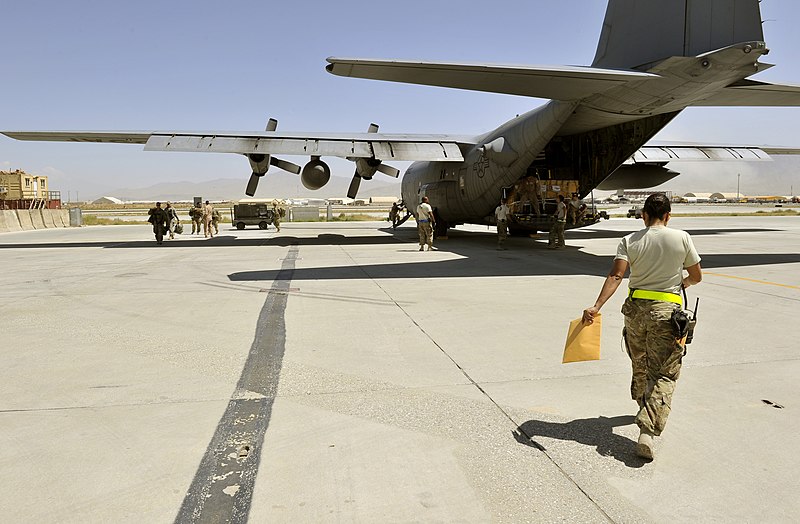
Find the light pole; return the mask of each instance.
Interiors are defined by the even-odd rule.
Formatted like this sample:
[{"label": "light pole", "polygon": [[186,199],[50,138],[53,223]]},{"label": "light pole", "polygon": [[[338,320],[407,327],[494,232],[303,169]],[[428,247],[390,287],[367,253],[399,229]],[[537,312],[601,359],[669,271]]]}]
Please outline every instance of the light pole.
[{"label": "light pole", "polygon": [[740,199],[740,187],[739,183],[740,179],[740,174],[737,173],[737,203],[739,203]]}]

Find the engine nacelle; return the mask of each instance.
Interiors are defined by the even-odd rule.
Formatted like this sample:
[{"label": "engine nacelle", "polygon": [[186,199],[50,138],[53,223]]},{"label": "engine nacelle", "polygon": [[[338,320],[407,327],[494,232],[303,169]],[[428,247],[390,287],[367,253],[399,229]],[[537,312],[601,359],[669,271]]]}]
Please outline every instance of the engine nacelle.
[{"label": "engine nacelle", "polygon": [[621,166],[604,179],[597,187],[597,189],[604,190],[633,189],[644,189],[654,187],[664,183],[680,174],[661,165],[639,163],[637,164],[628,164]]},{"label": "engine nacelle", "polygon": [[304,187],[311,190],[316,190],[321,188],[328,183],[331,174],[329,166],[318,157],[311,157],[311,159],[303,168],[301,174],[301,181]]},{"label": "engine nacelle", "polygon": [[260,176],[266,174],[270,166],[271,159],[270,155],[262,154],[248,154],[247,157],[251,166],[253,173]]}]

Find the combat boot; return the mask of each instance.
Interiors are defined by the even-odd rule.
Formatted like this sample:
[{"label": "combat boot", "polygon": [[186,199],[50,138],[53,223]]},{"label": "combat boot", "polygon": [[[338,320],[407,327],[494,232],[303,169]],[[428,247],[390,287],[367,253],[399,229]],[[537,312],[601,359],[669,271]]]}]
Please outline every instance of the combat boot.
[{"label": "combat boot", "polygon": [[653,434],[645,429],[641,429],[636,449],[637,456],[650,460],[653,460],[654,456],[654,447]]}]

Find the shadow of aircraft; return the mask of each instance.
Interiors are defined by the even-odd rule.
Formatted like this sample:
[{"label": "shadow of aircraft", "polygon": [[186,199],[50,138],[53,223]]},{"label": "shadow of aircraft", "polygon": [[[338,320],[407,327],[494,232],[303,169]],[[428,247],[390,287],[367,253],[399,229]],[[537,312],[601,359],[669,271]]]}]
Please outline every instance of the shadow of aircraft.
[{"label": "shadow of aircraft", "polygon": [[[492,230],[481,231],[451,230],[448,239],[435,242],[442,252],[459,255],[464,258],[441,260],[433,253],[417,253],[418,237],[415,227],[383,228],[364,234],[365,229],[342,225],[325,229],[339,231],[359,231],[360,235],[348,235],[337,232],[304,237],[301,231],[318,231],[318,228],[292,228],[277,236],[246,236],[223,233],[211,239],[184,237],[158,246],[153,238],[131,241],[101,241],[26,243],[0,242],[0,249],[52,249],[57,248],[158,249],[198,248],[234,246],[241,247],[262,247],[317,246],[338,245],[342,246],[377,245],[395,246],[400,250],[415,254],[403,262],[346,267],[338,266],[295,269],[293,280],[331,280],[371,278],[379,279],[508,276],[549,276],[580,275],[605,276],[611,266],[613,255],[597,255],[569,246],[570,242],[601,238],[619,238],[639,228],[622,231],[595,229],[576,230],[566,233],[568,248],[554,251],[546,249],[546,235],[540,235],[536,240],[526,237],[510,237],[506,244],[510,249],[506,251],[496,251],[496,233]],[[701,253],[703,269],[800,263],[800,253],[758,253],[705,255]],[[279,269],[244,271],[227,275],[231,281],[270,281],[276,279]],[[689,232],[695,236],[731,233],[757,233],[777,230],[753,228],[741,229],[700,229]]]},{"label": "shadow of aircraft", "polygon": [[635,442],[628,438],[614,433],[612,428],[620,426],[634,425],[634,416],[627,415],[609,418],[601,416],[597,418],[579,419],[564,423],[529,420],[518,427],[516,431],[512,432],[515,439],[522,444],[546,451],[544,447],[536,441],[536,437],[545,437],[561,440],[567,440],[594,447],[599,455],[612,457],[631,468],[639,468],[650,462],[638,457],[635,452]]}]

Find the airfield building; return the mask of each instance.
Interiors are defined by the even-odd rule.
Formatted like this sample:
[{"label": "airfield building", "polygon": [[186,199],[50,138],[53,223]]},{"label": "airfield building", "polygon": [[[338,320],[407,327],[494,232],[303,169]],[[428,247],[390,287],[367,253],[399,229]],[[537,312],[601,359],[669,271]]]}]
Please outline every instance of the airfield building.
[{"label": "airfield building", "polygon": [[50,191],[48,177],[30,174],[18,169],[13,171],[0,171],[0,209],[61,209],[61,197],[59,191]]}]

